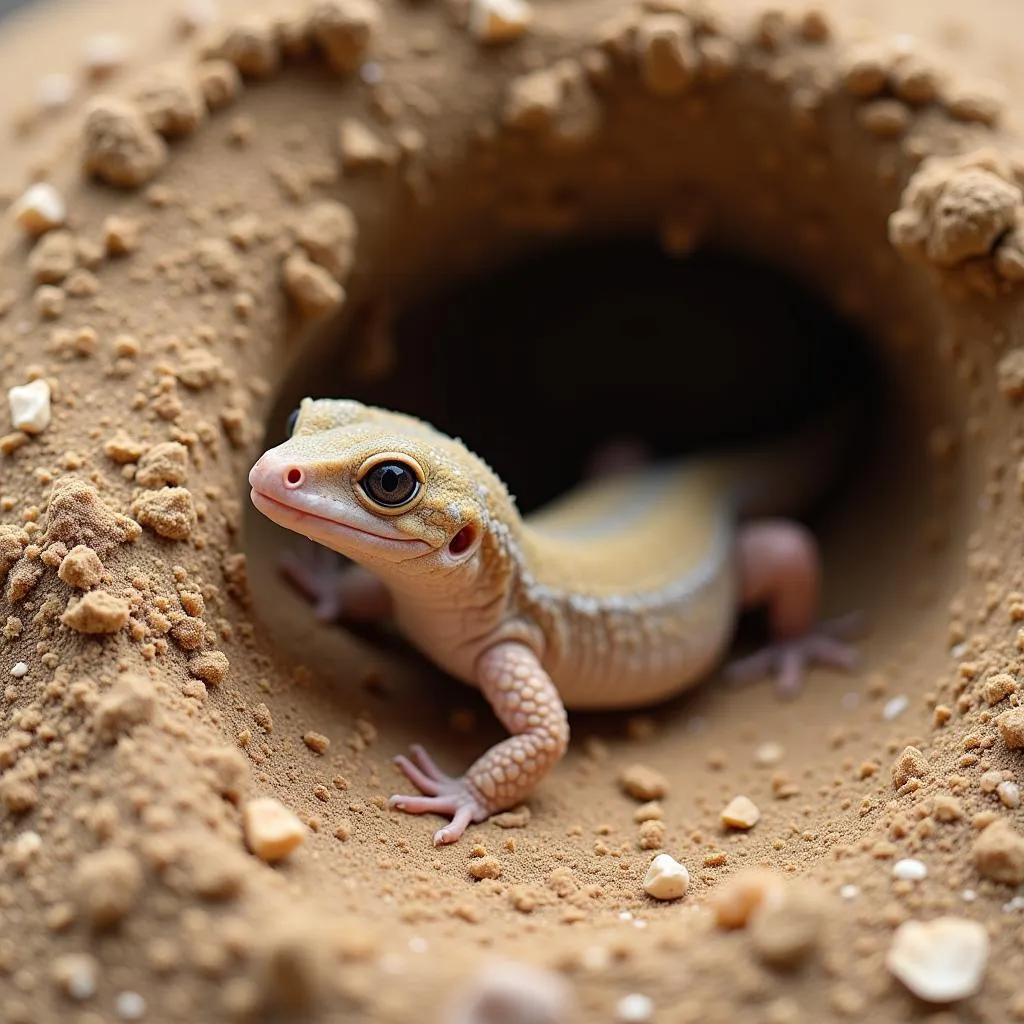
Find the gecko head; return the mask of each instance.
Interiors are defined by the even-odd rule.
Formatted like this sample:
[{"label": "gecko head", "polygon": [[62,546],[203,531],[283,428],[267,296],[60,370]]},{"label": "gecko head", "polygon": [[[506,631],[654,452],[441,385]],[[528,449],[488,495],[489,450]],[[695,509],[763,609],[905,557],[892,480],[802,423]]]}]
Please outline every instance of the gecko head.
[{"label": "gecko head", "polygon": [[250,471],[251,499],[256,508],[271,520],[389,577],[451,572],[476,561],[489,521],[488,491],[506,493],[490,468],[460,444],[418,419],[349,400],[305,399],[289,420],[289,439],[262,455]]}]

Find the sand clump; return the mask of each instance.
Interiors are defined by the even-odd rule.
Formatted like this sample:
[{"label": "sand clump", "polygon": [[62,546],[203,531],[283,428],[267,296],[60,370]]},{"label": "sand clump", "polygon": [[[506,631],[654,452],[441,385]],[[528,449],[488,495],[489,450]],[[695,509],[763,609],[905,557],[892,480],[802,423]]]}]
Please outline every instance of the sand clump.
[{"label": "sand clump", "polygon": [[[993,91],[959,82],[905,41],[854,47],[822,9],[741,17],[725,5],[602,6],[600,13],[491,1],[440,14],[357,0],[321,0],[287,12],[256,10],[220,22],[189,16],[189,59],[122,82],[131,50],[100,46],[81,70],[93,92],[62,104],[78,148],[38,187],[27,180],[10,194],[13,245],[0,268],[0,352],[10,400],[0,443],[0,625],[4,698],[0,723],[0,908],[16,941],[0,941],[0,1017],[15,1024],[62,1019],[70,1012],[121,1019],[250,1019],[274,1012],[324,1019],[569,1020],[807,1021],[908,1019],[911,994],[991,1019],[1021,1007],[1013,889],[1024,880],[1020,809],[1020,638],[1024,585],[1017,568],[1020,437],[1012,417],[1024,390],[1015,319],[999,304],[1024,277],[1020,227],[1024,179],[1003,135],[1003,103]],[[429,845],[437,821],[396,814],[386,803],[397,782],[390,759],[412,739],[432,743],[453,772],[490,726],[476,695],[431,684],[421,663],[319,626],[272,583],[271,553],[245,523],[245,474],[258,452],[282,363],[302,357],[307,330],[364,306],[383,277],[399,299],[415,267],[476,266],[483,245],[511,230],[557,236],[583,227],[602,203],[650,184],[667,249],[690,252],[735,189],[747,239],[786,238],[806,264],[874,267],[830,282],[845,308],[890,311],[888,289],[910,282],[951,325],[924,332],[968,412],[939,409],[928,425],[928,516],[894,587],[904,645],[871,640],[867,652],[882,667],[837,681],[815,676],[799,703],[782,708],[767,686],[737,693],[718,686],[628,725],[580,722],[568,756],[529,804],[476,826],[451,850]],[[716,152],[700,124],[736,127],[755,93],[770,136],[742,136],[742,189],[719,152],[706,198],[658,192],[660,180],[683,181],[680,152]],[[894,312],[892,335],[923,395],[932,363]],[[984,479],[960,522],[951,510],[964,460]],[[403,362],[381,333],[351,358],[365,368]],[[844,214],[842,163],[855,164],[859,200]],[[804,194],[835,219],[786,212]],[[444,235],[430,217],[435,202],[454,226]],[[393,204],[409,236],[383,225]],[[492,950],[513,961],[487,968]]]}]

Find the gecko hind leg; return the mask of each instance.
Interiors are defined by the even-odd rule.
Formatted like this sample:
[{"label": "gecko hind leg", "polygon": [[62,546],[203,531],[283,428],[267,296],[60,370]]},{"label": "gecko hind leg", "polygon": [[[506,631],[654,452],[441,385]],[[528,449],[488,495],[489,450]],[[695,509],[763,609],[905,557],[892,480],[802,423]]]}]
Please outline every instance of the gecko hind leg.
[{"label": "gecko hind leg", "polygon": [[859,661],[859,651],[850,641],[862,635],[867,619],[859,610],[826,622],[815,622],[820,590],[820,562],[817,544],[812,534],[804,526],[791,521],[765,519],[742,525],[736,538],[741,584],[741,603],[745,609],[767,605],[773,641],[754,654],[731,661],[725,668],[726,679],[739,683],[749,682],[770,673],[775,675],[777,692],[790,698],[801,691],[806,668],[817,662],[843,671],[851,671]]},{"label": "gecko hind leg", "polygon": [[279,557],[279,571],[313,606],[316,617],[325,623],[343,620],[368,622],[377,621],[390,615],[392,604],[389,592],[376,576],[359,566],[352,565],[339,567],[337,554],[321,545],[310,542],[306,557],[301,556],[289,547],[284,550]]}]

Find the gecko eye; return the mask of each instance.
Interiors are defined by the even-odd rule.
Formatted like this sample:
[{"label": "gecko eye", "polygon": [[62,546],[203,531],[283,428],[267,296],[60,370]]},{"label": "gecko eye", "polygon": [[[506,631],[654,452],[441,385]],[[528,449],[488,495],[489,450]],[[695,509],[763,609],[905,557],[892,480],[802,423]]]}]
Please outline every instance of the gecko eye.
[{"label": "gecko eye", "polygon": [[291,437],[295,428],[299,414],[299,409],[295,408],[289,415],[285,426],[285,430],[287,437]]},{"label": "gecko eye", "polygon": [[384,507],[393,508],[406,504],[418,493],[420,486],[419,478],[410,467],[398,461],[387,461],[376,464],[360,482],[364,491],[372,501]]}]

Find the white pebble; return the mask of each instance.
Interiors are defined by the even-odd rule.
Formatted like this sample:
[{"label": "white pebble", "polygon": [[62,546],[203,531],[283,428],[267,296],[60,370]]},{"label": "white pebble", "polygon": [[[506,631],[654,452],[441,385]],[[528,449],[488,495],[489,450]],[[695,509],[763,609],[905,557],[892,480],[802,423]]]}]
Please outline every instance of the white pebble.
[{"label": "white pebble", "polygon": [[886,703],[882,712],[882,716],[885,721],[892,721],[904,712],[910,703],[908,696],[900,695],[893,698]]},{"label": "white pebble", "polygon": [[653,1002],[648,996],[638,993],[634,993],[621,998],[616,1007],[616,1020],[622,1024],[643,1024],[651,1018],[654,1007]]},{"label": "white pebble", "polygon": [[380,84],[384,76],[383,69],[379,62],[373,61],[366,61],[359,67],[359,75],[361,79],[365,84],[370,85]]},{"label": "white pebble", "polygon": [[1002,781],[996,788],[997,795],[1004,806],[1008,808],[1014,809],[1020,806],[1021,801],[1020,788],[1016,782],[1010,781]]},{"label": "white pebble", "polygon": [[690,879],[687,868],[667,853],[661,853],[654,857],[647,870],[644,881],[644,888],[648,895],[660,900],[672,900],[681,898],[687,891]]},{"label": "white pebble", "polygon": [[28,665],[24,662],[19,661],[13,665],[10,671],[10,675],[16,678],[22,678],[27,675],[29,669]]},{"label": "white pebble", "polygon": [[567,1018],[572,1010],[573,999],[570,985],[559,973],[518,962],[504,961],[491,964],[478,975],[458,998],[445,1017],[446,1024],[488,1024],[496,1020],[506,1021],[510,1024],[554,1024]]},{"label": "white pebble", "polygon": [[122,1020],[135,1021],[142,1019],[146,1010],[146,1002],[140,994],[132,991],[126,991],[118,994],[115,1001],[115,1012]]},{"label": "white pebble", "polygon": [[19,227],[30,237],[37,237],[64,224],[66,217],[66,208],[62,197],[52,184],[45,182],[37,182],[30,186],[12,205],[12,216]]},{"label": "white pebble", "polygon": [[41,836],[34,831],[30,830],[20,834],[12,841],[11,848],[11,852],[17,857],[22,859],[32,856],[42,847],[43,843]]},{"label": "white pebble", "polygon": [[25,873],[36,858],[43,845],[43,841],[39,834],[33,831],[26,831],[14,838],[8,847],[8,854],[9,860],[15,870],[21,873]]},{"label": "white pebble", "polygon": [[1004,913],[1011,913],[1024,908],[1024,897],[1020,896],[1015,896],[1001,906]]},{"label": "white pebble", "polygon": [[91,955],[71,953],[60,957],[54,962],[54,977],[57,984],[67,996],[76,1001],[85,1001],[90,999],[96,994],[97,988],[98,962]]},{"label": "white pebble", "polygon": [[892,871],[893,877],[902,880],[917,881],[922,880],[927,877],[928,873],[927,867],[922,861],[910,858],[898,860],[893,866]]},{"label": "white pebble", "polygon": [[951,655],[955,658],[961,658],[968,650],[966,642],[962,642],[953,646],[950,651]]},{"label": "white pebble", "polygon": [[989,939],[985,927],[978,922],[958,917],[941,917],[928,922],[906,921],[897,928],[886,956],[886,966],[909,990],[923,1000],[934,1003],[944,1003],[966,998],[979,990],[986,968],[989,952]]},{"label": "white pebble", "polygon": [[854,884],[846,884],[841,887],[839,891],[841,898],[848,900],[855,899],[860,893],[860,887]]},{"label": "white pebble", "polygon": [[37,95],[40,106],[47,111],[53,111],[61,109],[71,102],[74,95],[75,87],[73,79],[69,75],[61,73],[52,73],[43,76],[39,81],[37,88]]},{"label": "white pebble", "polygon": [[15,429],[32,434],[42,433],[50,423],[51,413],[51,392],[48,383],[41,378],[24,385],[14,386],[7,391],[12,423]]},{"label": "white pebble", "polygon": [[479,41],[485,43],[504,43],[520,37],[531,24],[533,15],[531,7],[523,0],[472,0],[468,25],[470,33]]},{"label": "white pebble", "polygon": [[779,744],[775,742],[767,742],[762,744],[755,750],[754,759],[757,765],[763,767],[767,767],[776,765],[782,761],[784,757],[784,748]]},{"label": "white pebble", "polygon": [[86,1001],[94,996],[97,988],[95,974],[84,969],[76,973],[70,975],[67,980],[67,993],[73,999],[79,1001]]},{"label": "white pebble", "polygon": [[974,902],[977,898],[977,892],[972,889],[964,889],[961,894],[961,898],[966,902]]},{"label": "white pebble", "polygon": [[124,63],[127,53],[127,45],[122,37],[112,33],[100,33],[89,38],[84,45],[83,58],[87,72],[94,77],[101,77],[115,71]]}]

